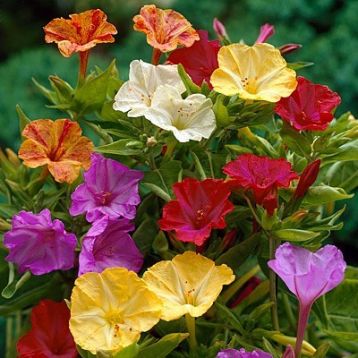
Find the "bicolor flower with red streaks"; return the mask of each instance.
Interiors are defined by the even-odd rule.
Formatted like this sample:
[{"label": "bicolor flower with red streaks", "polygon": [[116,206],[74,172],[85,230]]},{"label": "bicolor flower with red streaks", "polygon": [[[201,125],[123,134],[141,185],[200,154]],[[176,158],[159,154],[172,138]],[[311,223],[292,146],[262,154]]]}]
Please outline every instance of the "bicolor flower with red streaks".
[{"label": "bicolor flower with red streaks", "polygon": [[328,126],[334,117],[332,113],[341,102],[341,97],[326,86],[318,84],[315,84],[303,77],[298,77],[297,80],[298,84],[294,92],[289,97],[280,99],[275,108],[275,112],[285,121],[291,125],[295,130],[300,131],[304,130],[313,131],[324,131]]},{"label": "bicolor flower with red streaks", "polygon": [[25,127],[21,135],[26,138],[19,150],[19,157],[23,160],[25,165],[31,168],[46,166],[51,174],[57,182],[72,183],[79,175],[81,168],[88,169],[91,162],[90,157],[94,147],[92,142],[85,136],[81,136],[82,131],[78,123],[65,119],[60,119],[53,121],[49,119],[39,119],[32,122]]},{"label": "bicolor flower with red streaks", "polygon": [[18,358],[49,358],[76,358],[78,354],[74,341],[69,329],[69,325],[70,313],[64,301],[60,302],[51,301],[46,299],[41,301],[38,305],[33,308],[31,314],[31,330],[21,337],[17,344]]},{"label": "bicolor flower with red streaks", "polygon": [[176,199],[169,202],[164,206],[162,218],[159,221],[160,228],[165,231],[175,231],[178,240],[185,242],[191,242],[198,246],[202,245],[210,235],[213,229],[222,229],[226,227],[225,216],[233,210],[234,206],[228,199],[230,195],[229,186],[223,180],[215,179],[206,179],[202,181],[191,178],[187,178],[180,182],[174,184],[173,189]]},{"label": "bicolor flower with red streaks", "polygon": [[218,66],[217,54],[220,48],[220,43],[218,40],[208,41],[208,32],[203,30],[197,30],[201,40],[195,42],[191,47],[177,49],[170,54],[167,61],[172,64],[182,64],[185,70],[190,76],[195,84],[201,86],[204,81],[212,87],[210,83],[210,78],[212,73]]},{"label": "bicolor flower with red streaks", "polygon": [[223,169],[224,173],[234,179],[231,185],[248,190],[252,192],[256,203],[264,207],[271,216],[278,205],[278,188],[285,187],[289,187],[291,180],[298,179],[298,175],[293,171],[290,163],[284,159],[273,159],[269,157],[261,156],[257,156],[253,154],[244,154],[239,156],[234,160],[225,165]]},{"label": "bicolor flower with red streaks", "polygon": [[179,46],[183,46],[188,47],[192,46],[195,41],[199,40],[199,36],[188,20],[181,14],[171,9],[162,10],[154,5],[146,5],[141,8],[140,13],[133,18],[134,24],[134,30],[142,32],[147,35],[147,41],[149,45],[163,53],[175,50]]},{"label": "bicolor flower with red streaks", "polygon": [[52,20],[43,28],[45,32],[45,41],[49,43],[53,42],[57,43],[59,50],[63,56],[68,57],[77,52],[84,52],[94,47],[99,43],[111,43],[115,41],[113,35],[117,34],[116,26],[106,21],[107,17],[103,11],[99,9],[90,10],[77,14],[70,14],[70,19],[58,18]]}]

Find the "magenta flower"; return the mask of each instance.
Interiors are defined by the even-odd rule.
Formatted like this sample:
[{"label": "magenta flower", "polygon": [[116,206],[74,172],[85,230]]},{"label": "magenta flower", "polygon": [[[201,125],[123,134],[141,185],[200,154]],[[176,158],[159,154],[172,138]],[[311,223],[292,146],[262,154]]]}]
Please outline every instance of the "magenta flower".
[{"label": "magenta flower", "polygon": [[105,230],[100,234],[96,236],[91,236],[87,234],[82,241],[82,249],[79,258],[79,276],[87,272],[102,272],[105,268],[114,267],[124,267],[133,271],[138,272],[142,266],[143,262],[143,256],[137,247],[134,241],[128,233],[130,231],[134,231],[134,226],[128,219],[118,219],[114,221],[110,220],[107,224]]},{"label": "magenta flower", "polygon": [[77,243],[76,236],[65,231],[64,225],[61,221],[56,219],[52,221],[49,209],[45,209],[37,214],[31,212],[21,211],[12,218],[12,229],[4,234],[4,246],[8,248],[10,252],[6,259],[8,261],[16,264],[20,273],[28,271],[35,275],[42,275],[55,270],[69,270],[74,266],[75,250]]},{"label": "magenta flower", "polygon": [[289,243],[284,243],[276,249],[275,259],[268,261],[268,265],[285,283],[291,292],[296,295],[299,302],[299,318],[295,351],[296,357],[298,357],[301,350],[302,343],[305,329],[308,321],[310,310],[314,301],[340,284],[344,278],[344,273],[346,266],[342,253],[338,248],[332,245],[326,245],[316,252],[312,252],[304,248],[295,246]]},{"label": "magenta flower", "polygon": [[255,350],[251,352],[247,352],[245,349],[241,348],[240,350],[232,349],[228,349],[222,350],[217,354],[216,358],[272,358],[272,355],[261,350]]},{"label": "magenta flower", "polygon": [[72,202],[69,212],[73,216],[86,213],[86,219],[90,222],[94,222],[104,218],[115,219],[122,217],[129,219],[134,219],[136,212],[136,207],[140,202],[140,197],[138,193],[138,183],[143,177],[143,173],[137,170],[133,170],[114,160],[106,158],[99,154],[92,154],[91,161],[91,167],[84,174],[84,183],[78,186],[71,196]]}]

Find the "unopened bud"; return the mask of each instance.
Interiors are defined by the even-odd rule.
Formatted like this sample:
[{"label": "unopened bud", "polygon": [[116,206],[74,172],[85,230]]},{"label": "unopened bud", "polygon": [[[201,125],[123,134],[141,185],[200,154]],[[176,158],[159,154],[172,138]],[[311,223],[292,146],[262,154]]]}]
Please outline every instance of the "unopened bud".
[{"label": "unopened bud", "polygon": [[302,173],[299,180],[296,190],[294,194],[294,198],[297,199],[304,197],[311,185],[313,185],[316,180],[319,173],[320,165],[321,161],[320,160],[316,160],[308,165],[306,167]]},{"label": "unopened bud", "polygon": [[213,23],[213,28],[219,39],[227,38],[228,37],[227,34],[226,29],[222,22],[221,22],[216,18],[214,18]]},{"label": "unopened bud", "polygon": [[291,345],[288,345],[285,351],[282,356],[282,358],[295,358],[295,354],[293,349]]},{"label": "unopened bud", "polygon": [[268,23],[265,24],[261,26],[259,35],[256,41],[256,43],[262,43],[267,41],[275,32],[274,26]]},{"label": "unopened bud", "polygon": [[281,55],[287,54],[292,52],[296,50],[301,48],[302,46],[303,45],[292,43],[288,44],[281,46],[279,48]]}]

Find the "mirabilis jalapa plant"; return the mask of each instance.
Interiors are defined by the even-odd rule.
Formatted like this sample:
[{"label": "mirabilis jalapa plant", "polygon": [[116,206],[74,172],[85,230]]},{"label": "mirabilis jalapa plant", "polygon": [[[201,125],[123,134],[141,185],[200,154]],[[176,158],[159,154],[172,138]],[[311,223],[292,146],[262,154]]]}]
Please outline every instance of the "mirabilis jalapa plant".
[{"label": "mirabilis jalapa plant", "polygon": [[196,30],[184,16],[171,9],[164,10],[146,4],[134,18],[134,30],[143,32],[153,51],[152,59],[136,59],[129,65],[129,80],[121,81],[114,61],[104,70],[98,68],[88,73],[87,66],[91,48],[102,43],[112,43],[117,30],[101,10],[91,10],[50,21],[44,28],[46,42],[55,42],[63,56],[79,55],[79,75],[75,87],[57,76],[50,76],[50,88],[35,83],[54,109],[63,112],[60,119],[29,119],[18,106],[22,142],[17,156],[13,151],[0,152],[1,180],[0,227],[3,237],[1,269],[10,276],[2,292],[0,312],[9,317],[31,317],[31,328],[15,333],[18,357],[245,357],[308,357],[340,356],[358,352],[357,327],[358,271],[347,266],[339,249],[328,242],[331,231],[341,229],[340,217],[345,208],[336,209],[335,202],[353,197],[351,193],[357,186],[358,122],[349,112],[337,118],[333,115],[341,100],[338,93],[296,74],[309,63],[290,63],[283,57],[301,45],[289,44],[276,48],[266,42],[275,31],[272,25],[264,24],[255,44],[231,42],[224,25],[215,18],[213,27],[219,39],[211,40],[206,30]]}]

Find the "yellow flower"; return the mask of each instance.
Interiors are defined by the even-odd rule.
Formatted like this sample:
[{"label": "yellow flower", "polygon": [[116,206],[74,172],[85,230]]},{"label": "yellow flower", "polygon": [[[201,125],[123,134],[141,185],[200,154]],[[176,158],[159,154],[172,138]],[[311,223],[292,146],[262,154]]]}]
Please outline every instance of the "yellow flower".
[{"label": "yellow flower", "polygon": [[211,77],[211,83],[216,91],[228,96],[239,95],[240,98],[251,100],[262,100],[270,102],[277,102],[283,97],[288,97],[295,89],[297,84],[295,71],[287,67],[287,63],[281,55],[279,50],[272,46],[266,43],[261,43],[249,46],[242,44],[234,44],[227,46],[223,46],[218,53],[219,68],[214,71]]},{"label": "yellow flower", "polygon": [[123,268],[107,268],[101,273],[87,273],[76,279],[71,298],[71,310],[70,329],[76,343],[82,348],[94,354],[100,351],[116,352],[138,341],[142,332],[150,330],[160,319],[162,304],[156,295],[148,289],[144,281],[133,272]]},{"label": "yellow flower", "polygon": [[216,266],[214,261],[193,252],[188,251],[183,254],[178,255],[171,261],[161,261],[149,268],[143,275],[143,279],[151,290],[163,301],[162,319],[168,321],[177,319],[186,314],[188,314],[193,317],[198,317],[207,312],[219,295],[224,285],[230,284],[234,279],[233,271],[226,265]]}]

